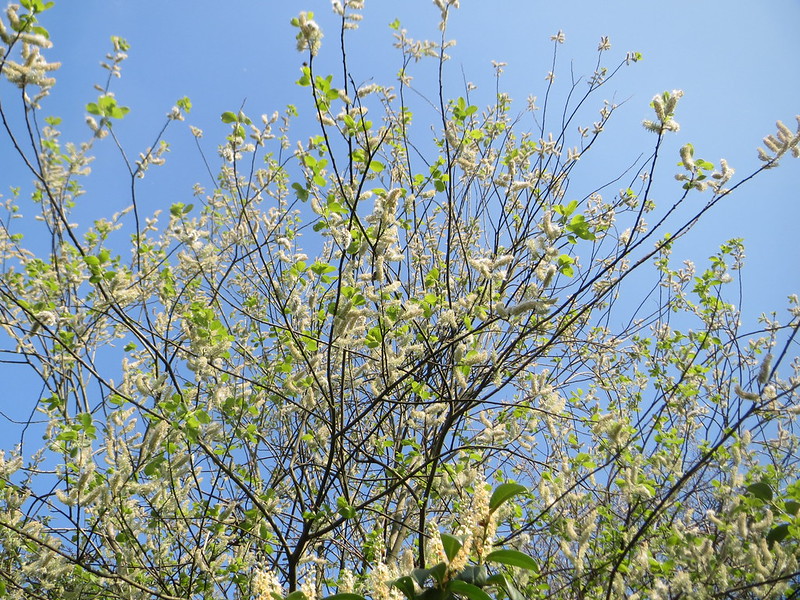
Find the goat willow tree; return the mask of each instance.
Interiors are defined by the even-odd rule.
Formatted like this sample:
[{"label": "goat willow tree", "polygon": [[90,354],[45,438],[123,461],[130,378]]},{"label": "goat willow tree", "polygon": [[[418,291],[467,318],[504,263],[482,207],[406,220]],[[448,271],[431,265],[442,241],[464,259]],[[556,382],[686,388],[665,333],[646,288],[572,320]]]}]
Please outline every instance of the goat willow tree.
[{"label": "goat willow tree", "polygon": [[[344,45],[360,20],[361,0],[332,3],[341,20],[340,75],[317,72],[322,33],[310,12],[293,19],[299,50],[307,57],[297,83],[313,100],[314,115],[289,112],[253,119],[242,111],[221,114],[231,133],[219,145],[219,166],[210,189],[195,186],[195,201],[166,205],[164,214],[146,215],[137,206],[137,182],[164,161],[165,136],[192,108],[188,98],[177,101],[155,143],[131,162],[116,141],[115,125],[128,112],[107,84],[87,107],[88,141],[62,143],[58,118],[44,115],[58,65],[47,61],[46,3],[23,0],[0,20],[0,69],[7,82],[0,107],[6,140],[22,161],[2,219],[0,294],[4,374],[33,371],[41,385],[16,396],[36,411],[0,460],[0,598],[317,598],[340,593],[342,600],[537,598],[797,598],[800,488],[796,435],[798,361],[792,355],[800,308],[793,296],[784,324],[771,317],[752,333],[741,333],[738,312],[725,295],[744,258],[740,241],[727,241],[704,269],[671,266],[670,250],[704,213],[788,154],[797,156],[800,135],[781,124],[759,152],[762,167],[738,180],[724,160],[715,166],[683,145],[672,199],[657,205],[650,192],[655,176],[674,177],[676,156],[659,165],[662,140],[677,131],[678,90],[652,99],[653,150],[621,191],[588,186],[575,176],[617,107],[595,99],[617,70],[640,57],[629,53],[617,67],[603,67],[611,45],[601,39],[597,72],[573,88],[558,111],[544,103],[526,105],[541,129],[521,131],[506,94],[484,109],[441,88],[441,73],[447,66],[447,21],[458,0],[435,0],[441,12],[440,41],[415,41],[394,22],[399,79],[355,88]],[[130,210],[85,224],[71,222],[93,152],[118,151],[129,169]],[[658,293],[620,327],[611,315],[628,276],[649,269],[656,275]],[[412,76],[421,61],[434,61],[440,74],[436,124],[416,122]],[[315,121],[318,132],[306,142],[293,142],[288,126],[300,117]],[[116,36],[105,67],[117,77],[129,45]],[[577,122],[594,101],[600,112],[595,123]],[[432,125],[432,140],[416,139]]]}]

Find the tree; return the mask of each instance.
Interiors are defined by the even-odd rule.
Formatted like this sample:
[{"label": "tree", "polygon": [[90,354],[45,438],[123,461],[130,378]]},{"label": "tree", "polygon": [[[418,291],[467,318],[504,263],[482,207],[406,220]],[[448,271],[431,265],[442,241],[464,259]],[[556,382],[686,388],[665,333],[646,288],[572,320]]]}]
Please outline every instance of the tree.
[{"label": "tree", "polygon": [[[5,94],[0,108],[5,134],[28,171],[4,203],[0,295],[5,363],[34,372],[41,388],[34,416],[21,427],[21,445],[0,459],[0,596],[15,598],[315,598],[339,593],[341,600],[399,598],[730,598],[797,597],[800,489],[794,424],[798,413],[796,340],[800,309],[795,295],[784,323],[773,316],[748,333],[726,295],[743,261],[742,242],[730,239],[704,269],[672,265],[670,251],[701,217],[746,183],[799,151],[800,135],[779,122],[755,171],[737,179],[731,167],[698,158],[691,143],[681,147],[675,196],[661,206],[651,197],[652,180],[675,169],[661,164],[662,141],[677,130],[678,90],[653,98],[653,148],[618,191],[579,183],[579,168],[617,108],[594,99],[619,69],[640,58],[633,52],[605,68],[610,44],[601,39],[597,72],[571,87],[553,132],[549,90],[541,107],[528,106],[541,128],[524,131],[503,92],[485,109],[444,89],[448,16],[459,2],[440,0],[442,38],[418,42],[394,22],[401,71],[396,82],[355,86],[343,40],[340,76],[317,71],[323,33],[309,12],[292,21],[305,60],[297,84],[312,100],[317,133],[306,142],[294,143],[289,125],[305,116],[295,108],[256,120],[241,110],[221,114],[231,133],[221,142],[212,189],[195,186],[196,204],[172,203],[167,214],[145,215],[137,205],[138,181],[164,162],[167,133],[192,110],[189,98],[179,99],[154,143],[134,161],[116,144],[129,169],[130,210],[81,225],[71,220],[93,152],[114,151],[115,124],[128,113],[107,82],[88,108],[89,139],[76,145],[61,142],[58,118],[42,117],[58,65],[47,62],[46,11],[53,3],[23,0],[0,20],[1,70],[23,115],[12,119]],[[439,72],[436,136],[425,141],[409,91],[419,61],[434,61]],[[657,301],[631,309],[626,281],[649,268],[656,278]],[[360,0],[334,2],[344,41],[360,21]],[[129,44],[116,36],[105,68],[118,76]],[[593,102],[601,108],[597,122],[580,121]],[[619,310],[628,313],[627,326],[616,326]],[[36,223],[15,224],[33,211]]]}]

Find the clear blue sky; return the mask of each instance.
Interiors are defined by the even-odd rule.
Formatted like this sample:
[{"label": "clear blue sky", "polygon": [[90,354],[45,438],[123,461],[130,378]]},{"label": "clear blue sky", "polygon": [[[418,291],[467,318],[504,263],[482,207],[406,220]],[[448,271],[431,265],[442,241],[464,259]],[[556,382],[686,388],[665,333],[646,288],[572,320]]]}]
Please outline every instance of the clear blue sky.
[{"label": "clear blue sky", "polygon": [[[796,61],[800,53],[800,0],[704,2],[629,2],[500,0],[484,1],[464,0],[452,20],[450,33],[457,41],[448,81],[454,97],[463,93],[463,80],[473,81],[491,96],[491,60],[507,61],[505,87],[522,109],[528,94],[543,96],[552,47],[548,36],[562,29],[568,42],[560,48],[562,78],[567,74],[571,59],[577,76],[592,73],[599,36],[611,36],[613,63],[631,49],[642,53],[645,61],[627,68],[603,94],[626,102],[608,128],[602,150],[609,162],[586,174],[604,182],[641,153],[649,153],[654,138],[640,127],[654,93],[679,87],[687,92],[676,115],[683,129],[667,143],[664,167],[677,162],[677,147],[692,141],[697,155],[715,163],[724,156],[740,175],[758,166],[755,149],[779,118],[795,129],[794,115],[800,112],[800,82]],[[106,79],[98,63],[110,48],[109,35],[121,35],[131,43],[130,57],[113,89],[121,103],[134,109],[115,129],[132,157],[150,145],[175,99],[189,95],[195,107],[187,121],[206,130],[205,150],[211,157],[225,130],[218,117],[223,110],[237,110],[246,98],[245,111],[257,115],[303,102],[303,91],[293,85],[304,57],[296,52],[290,19],[301,10],[313,10],[326,33],[318,69],[336,72],[336,32],[329,1],[284,2],[257,0],[214,2],[206,0],[62,0],[42,18],[56,46],[47,55],[64,63],[55,92],[45,105],[45,113],[62,116],[65,140],[84,138],[84,105],[97,97],[92,85]],[[800,253],[796,240],[800,209],[800,161],[785,158],[783,165],[725,202],[674,254],[675,259],[692,258],[699,264],[727,237],[745,237],[748,253],[745,312],[751,320],[761,310],[785,307],[785,295],[800,291]],[[362,26],[349,41],[352,64],[362,80],[392,83],[399,64],[387,24],[397,16],[413,38],[436,37],[437,8],[428,0],[367,0]],[[173,147],[165,169],[152,171],[140,188],[146,212],[190,199],[192,182],[203,179],[203,169],[186,126],[173,128],[167,137]],[[101,144],[80,214],[95,217],[123,208],[128,201],[121,162],[109,139]],[[0,185],[20,183],[13,171],[0,167]],[[669,201],[679,185],[665,182],[657,200]],[[0,159],[8,165],[6,149],[1,149]]]}]

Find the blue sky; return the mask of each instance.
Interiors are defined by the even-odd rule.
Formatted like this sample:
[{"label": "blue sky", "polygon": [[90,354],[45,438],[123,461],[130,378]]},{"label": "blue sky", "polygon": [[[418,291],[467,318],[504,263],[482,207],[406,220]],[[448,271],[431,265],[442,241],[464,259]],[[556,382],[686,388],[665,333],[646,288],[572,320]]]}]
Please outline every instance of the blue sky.
[{"label": "blue sky", "polygon": [[[639,126],[649,115],[648,103],[655,93],[679,87],[686,92],[676,116],[683,129],[667,141],[664,168],[678,161],[677,150],[686,141],[695,144],[696,155],[716,163],[723,156],[742,175],[758,166],[755,149],[779,118],[795,129],[794,115],[800,112],[800,83],[795,60],[800,55],[799,0],[704,2],[538,2],[518,0],[464,1],[451,22],[450,37],[458,39],[446,84],[452,96],[462,95],[464,80],[480,86],[475,98],[492,98],[492,60],[508,62],[503,85],[522,110],[527,95],[543,96],[553,48],[548,36],[562,29],[567,43],[560,47],[559,76],[591,74],[600,35],[611,36],[610,65],[632,50],[642,52],[644,60],[625,69],[605,90],[602,96],[625,102],[608,128],[599,155],[583,176],[604,182],[619,174],[619,168],[651,150],[654,137]],[[62,2],[42,17],[55,45],[47,56],[64,62],[54,94],[44,105],[44,113],[62,116],[65,141],[85,138],[84,106],[98,96],[91,86],[106,79],[98,64],[110,47],[109,36],[120,35],[132,44],[121,78],[112,85],[120,103],[133,109],[115,128],[130,157],[150,146],[177,97],[189,96],[195,105],[187,122],[205,129],[204,149],[210,157],[226,130],[218,118],[222,111],[244,109],[253,116],[283,109],[289,102],[304,107],[304,91],[293,85],[304,57],[296,52],[290,19],[301,10],[313,10],[327,34],[316,70],[338,73],[335,23],[328,0],[299,2],[178,0],[87,0]],[[729,237],[745,237],[748,259],[745,275],[745,315],[751,320],[763,310],[784,308],[786,295],[800,290],[800,251],[795,241],[799,217],[800,161],[785,159],[783,165],[727,200],[675,251],[674,259],[692,258],[699,264]],[[367,0],[362,26],[349,40],[351,64],[362,82],[392,83],[400,64],[388,23],[397,17],[414,38],[437,37],[438,9],[428,0]],[[145,213],[191,198],[191,185],[205,173],[186,124],[178,124],[166,135],[173,148],[165,168],[151,172],[139,188]],[[121,160],[109,139],[96,148],[97,158],[78,215],[94,218],[123,208],[129,202]],[[680,188],[665,169],[657,199],[668,203]],[[0,186],[20,184],[16,170],[0,169]],[[4,164],[13,164],[3,143],[0,156]]]}]

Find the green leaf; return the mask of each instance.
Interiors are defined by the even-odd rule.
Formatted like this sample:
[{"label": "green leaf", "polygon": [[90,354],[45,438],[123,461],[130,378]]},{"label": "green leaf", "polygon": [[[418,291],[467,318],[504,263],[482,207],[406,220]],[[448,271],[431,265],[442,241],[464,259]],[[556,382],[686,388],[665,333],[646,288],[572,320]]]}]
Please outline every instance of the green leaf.
[{"label": "green leaf", "polygon": [[700,168],[705,170],[709,170],[709,171],[714,169],[714,165],[708,161],[702,160],[704,159],[698,159],[695,161],[695,165]]},{"label": "green leaf", "polygon": [[553,208],[556,213],[565,217],[569,217],[576,209],[578,205],[578,200],[573,200],[567,205],[555,205]]},{"label": "green leaf", "polygon": [[416,568],[412,570],[411,576],[419,587],[424,587],[427,581],[430,576],[430,569],[424,569]]},{"label": "green leaf", "polygon": [[579,453],[575,458],[574,463],[579,465],[586,469],[590,470],[595,468],[596,464],[591,459],[591,455],[587,453]]},{"label": "green leaf", "polygon": [[773,498],[773,493],[771,488],[768,483],[761,481],[747,486],[746,490],[755,497],[766,502],[771,502]]},{"label": "green leaf", "polygon": [[489,506],[491,512],[493,512],[512,497],[520,494],[527,493],[528,489],[524,486],[516,483],[504,483],[497,487],[494,491],[490,499]]},{"label": "green leaf", "polygon": [[563,254],[558,257],[558,271],[568,277],[574,277],[574,269],[572,265],[574,264],[574,259],[570,256],[566,254]]},{"label": "green leaf", "polygon": [[766,540],[770,547],[776,542],[780,542],[784,540],[787,536],[789,532],[789,524],[783,523],[771,529],[767,535]]},{"label": "green leaf", "polygon": [[237,119],[236,114],[230,111],[227,111],[222,113],[221,118],[222,122],[225,123],[233,123],[237,121]]},{"label": "green leaf", "polygon": [[468,565],[456,575],[456,579],[481,587],[486,586],[488,573],[485,563],[479,565]]},{"label": "green leaf", "polygon": [[130,50],[130,46],[129,42],[125,39],[119,36],[111,36],[111,41],[115,48],[122,52],[126,52]]},{"label": "green leaf", "polygon": [[486,561],[499,563],[506,565],[519,567],[533,571],[538,573],[538,565],[530,556],[520,551],[509,549],[500,549],[492,552],[485,557]]},{"label": "green leaf", "polygon": [[355,508],[343,497],[337,498],[338,513],[346,519],[350,519],[355,518],[356,514]]},{"label": "green leaf", "polygon": [[146,465],[143,470],[146,476],[151,477],[156,474],[160,465],[163,461],[163,457],[159,457]]},{"label": "green leaf", "polygon": [[323,598],[323,600],[367,600],[363,596],[353,593],[339,593]]},{"label": "green leaf", "polygon": [[415,591],[414,582],[410,576],[403,576],[393,581],[390,585],[395,587],[401,591],[408,600],[414,600],[415,595]]},{"label": "green leaf", "polygon": [[445,591],[445,590],[438,587],[430,588],[423,591],[420,595],[416,597],[416,600],[453,600],[453,596]]},{"label": "green leaf", "polygon": [[300,590],[296,590],[285,597],[284,600],[307,600],[307,598],[305,594],[301,591]]},{"label": "green leaf", "polygon": [[311,265],[310,269],[314,274],[319,275],[323,275],[335,271],[336,267],[324,262],[317,260]]},{"label": "green leaf", "polygon": [[526,599],[513,584],[503,573],[499,573],[492,576],[488,579],[487,583],[497,586],[505,590],[510,600],[526,600]]},{"label": "green leaf", "polygon": [[566,227],[567,230],[584,240],[595,240],[596,236],[590,231],[588,223],[586,223],[584,215],[578,214],[573,216],[570,222]]},{"label": "green leaf", "polygon": [[304,188],[301,184],[297,183],[293,183],[292,186],[298,199],[304,202],[308,200],[309,194],[306,188]]},{"label": "green leaf", "polygon": [[355,120],[349,115],[343,115],[342,118],[344,124],[347,128],[349,131],[354,132],[356,125]]},{"label": "green leaf", "polygon": [[179,108],[187,113],[191,112],[192,105],[191,100],[185,96],[177,100],[176,104]]},{"label": "green leaf", "polygon": [[370,329],[367,333],[365,340],[365,345],[369,348],[375,348],[380,346],[382,342],[383,338],[383,333],[380,327],[376,326]]},{"label": "green leaf", "polygon": [[445,563],[439,563],[433,567],[426,569],[421,569],[417,568],[412,571],[411,575],[420,587],[424,588],[429,578],[433,578],[437,582],[441,582],[443,579],[446,572],[446,567]]},{"label": "green leaf", "polygon": [[352,240],[351,241],[347,248],[346,252],[350,254],[354,254],[360,249],[362,240],[362,235],[359,229],[354,229],[350,231]]},{"label": "green leaf", "polygon": [[440,536],[445,553],[449,561],[452,561],[462,546],[462,541],[457,537],[447,533],[441,533]]},{"label": "green leaf", "polygon": [[123,117],[131,110],[127,107],[118,106],[115,98],[110,95],[99,96],[96,104],[94,103],[87,105],[87,109],[90,113],[100,115],[109,118],[119,119]]},{"label": "green leaf", "polygon": [[784,510],[786,513],[794,516],[798,514],[798,510],[800,509],[800,503],[796,501],[790,500],[784,503]]},{"label": "green leaf", "polygon": [[448,590],[452,591],[460,595],[465,596],[471,600],[492,600],[489,595],[478,587],[460,580],[451,580],[447,586]]}]

